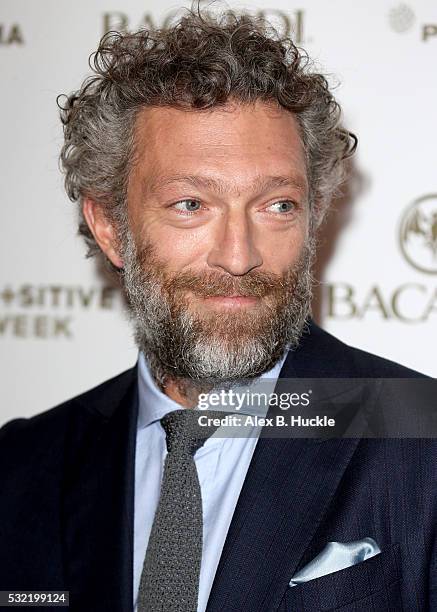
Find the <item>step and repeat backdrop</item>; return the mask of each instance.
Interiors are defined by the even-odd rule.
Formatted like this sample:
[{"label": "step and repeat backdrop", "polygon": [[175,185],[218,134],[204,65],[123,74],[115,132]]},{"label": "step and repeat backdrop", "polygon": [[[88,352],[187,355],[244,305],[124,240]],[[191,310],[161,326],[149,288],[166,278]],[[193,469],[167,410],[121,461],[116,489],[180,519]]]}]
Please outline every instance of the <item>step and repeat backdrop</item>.
[{"label": "step and repeat backdrop", "polygon": [[[369,0],[363,1],[267,0],[243,3],[228,2],[227,7],[263,14],[307,50],[336,89],[336,94],[343,107],[346,126],[358,135],[359,145],[347,185],[323,231],[317,271],[318,283],[314,306],[315,317],[323,327],[346,342],[432,375],[437,376],[437,75],[437,3],[424,0]],[[85,248],[76,234],[76,210],[65,194],[57,160],[63,137],[55,97],[77,88],[89,72],[88,59],[104,32],[160,25],[173,18],[183,5],[164,0],[160,4],[137,0],[74,0],[3,0],[0,7],[1,127],[0,355],[1,365],[0,425],[13,417],[33,415],[75,395],[135,364],[137,352],[118,289],[99,271],[94,260],[85,259]]]}]

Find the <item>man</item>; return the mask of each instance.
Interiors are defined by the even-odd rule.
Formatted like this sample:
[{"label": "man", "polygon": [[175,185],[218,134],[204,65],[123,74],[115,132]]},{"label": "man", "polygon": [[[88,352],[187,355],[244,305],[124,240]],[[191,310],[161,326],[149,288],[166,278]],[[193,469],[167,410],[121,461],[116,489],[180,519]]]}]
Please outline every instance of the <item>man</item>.
[{"label": "man", "polygon": [[120,278],[129,303],[140,356],[136,367],[86,393],[34,418],[13,420],[1,430],[0,590],[69,590],[72,611],[178,610],[182,611],[423,610],[437,609],[435,517],[436,445],[430,440],[220,438],[213,427],[199,445],[190,423],[201,394],[217,387],[270,379],[331,378],[411,378],[417,373],[347,346],[318,328],[310,319],[311,274],[317,230],[343,177],[343,161],[355,149],[354,137],[340,126],[340,110],[325,82],[289,40],[280,40],[264,23],[228,12],[222,19],[190,13],[169,29],[103,37],[94,59],[94,74],[62,106],[65,141],[61,156],[69,197],[79,203],[79,226],[91,253],[101,252]]}]

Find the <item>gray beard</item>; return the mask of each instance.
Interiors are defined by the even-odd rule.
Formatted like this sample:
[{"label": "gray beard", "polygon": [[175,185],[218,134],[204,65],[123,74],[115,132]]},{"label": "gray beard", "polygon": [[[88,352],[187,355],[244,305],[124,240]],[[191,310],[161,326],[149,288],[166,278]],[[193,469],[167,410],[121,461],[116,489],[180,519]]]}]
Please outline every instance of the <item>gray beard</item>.
[{"label": "gray beard", "polygon": [[[312,287],[313,281],[311,271],[315,250],[313,239],[307,242],[297,263],[280,277],[259,272],[248,273],[247,278],[215,273],[220,285],[213,279],[201,286],[203,296],[225,294],[216,287],[232,289],[239,288],[242,294],[261,295],[267,291],[265,287],[273,287],[273,293],[266,293],[260,308],[231,313],[223,312],[212,312],[204,316],[189,309],[189,303],[182,294],[170,290],[164,262],[159,262],[150,244],[139,252],[129,231],[123,235],[123,263],[122,280],[134,329],[134,336],[137,346],[147,359],[155,381],[162,390],[168,378],[179,380],[182,389],[189,380],[189,387],[201,391],[215,386],[228,387],[241,384],[246,384],[270,369],[282,358],[286,350],[297,348],[311,310]],[[179,288],[189,289],[189,280],[186,285],[179,284]],[[196,286],[202,279],[193,279]]]}]

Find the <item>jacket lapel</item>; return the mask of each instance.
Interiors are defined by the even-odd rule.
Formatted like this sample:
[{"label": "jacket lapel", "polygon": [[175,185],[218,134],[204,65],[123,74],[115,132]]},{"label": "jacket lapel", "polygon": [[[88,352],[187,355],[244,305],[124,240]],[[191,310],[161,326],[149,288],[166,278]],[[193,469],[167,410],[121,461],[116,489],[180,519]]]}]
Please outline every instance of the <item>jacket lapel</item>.
[{"label": "jacket lapel", "polygon": [[65,490],[63,496],[63,537],[66,580],[70,593],[70,605],[76,610],[101,610],[116,611],[132,609],[133,512],[135,440],[137,413],[137,399],[136,368],[116,378],[116,383],[96,390],[95,403],[88,395],[86,407],[78,405],[71,423],[65,470]]},{"label": "jacket lapel", "polygon": [[[234,514],[208,601],[207,612],[252,610],[250,612],[265,612],[277,610],[289,583],[312,540],[317,529],[327,512],[337,488],[358,444],[359,439],[334,439],[323,441],[308,439],[275,439],[259,438]],[[335,371],[329,371],[330,358],[325,362],[323,344],[305,338],[302,347],[289,355],[281,371],[278,386],[283,378],[352,375],[345,367]],[[317,335],[319,329],[312,325],[310,329]]]},{"label": "jacket lapel", "polygon": [[302,439],[287,440],[281,439],[276,440],[260,439],[258,444],[232,520],[207,607],[208,612],[215,612],[219,610],[247,610],[263,612],[277,610],[289,582],[329,507],[330,502],[358,443],[358,439],[342,440],[331,440],[323,443]]}]

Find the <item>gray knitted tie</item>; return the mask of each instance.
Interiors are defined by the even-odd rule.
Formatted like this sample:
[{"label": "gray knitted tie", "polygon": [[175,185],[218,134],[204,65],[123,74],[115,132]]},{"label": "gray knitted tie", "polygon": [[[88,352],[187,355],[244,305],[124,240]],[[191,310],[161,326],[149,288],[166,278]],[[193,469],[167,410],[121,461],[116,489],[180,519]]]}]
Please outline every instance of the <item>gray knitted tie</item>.
[{"label": "gray knitted tie", "polygon": [[[197,612],[199,579],[202,551],[202,503],[200,486],[193,454],[218,427],[202,427],[198,425],[199,411],[192,409],[181,409],[169,413],[160,420],[166,434],[166,440],[168,453],[165,460],[163,477],[160,497],[151,532],[143,566],[138,595],[138,612]],[[207,416],[224,416],[224,413],[208,411]]]}]

